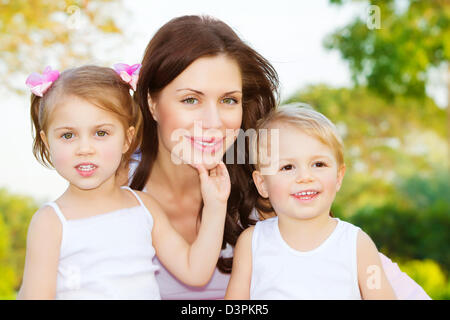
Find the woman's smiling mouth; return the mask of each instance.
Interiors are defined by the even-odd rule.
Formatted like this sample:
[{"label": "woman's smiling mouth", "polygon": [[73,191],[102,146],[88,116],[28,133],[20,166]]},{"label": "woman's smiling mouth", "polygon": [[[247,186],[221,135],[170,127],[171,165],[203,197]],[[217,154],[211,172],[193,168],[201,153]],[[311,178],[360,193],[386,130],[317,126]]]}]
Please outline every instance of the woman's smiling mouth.
[{"label": "woman's smiling mouth", "polygon": [[209,152],[207,153],[215,152],[222,148],[224,138],[217,138],[213,137],[209,138],[197,137],[185,136],[191,141],[191,145],[192,145],[197,149],[203,152]]}]

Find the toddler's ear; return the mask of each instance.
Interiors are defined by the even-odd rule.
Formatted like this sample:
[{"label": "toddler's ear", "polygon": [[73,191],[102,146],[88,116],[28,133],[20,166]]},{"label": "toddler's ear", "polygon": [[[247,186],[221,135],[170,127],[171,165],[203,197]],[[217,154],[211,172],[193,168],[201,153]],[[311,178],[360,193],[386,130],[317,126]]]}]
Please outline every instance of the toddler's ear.
[{"label": "toddler's ear", "polygon": [[269,195],[268,194],[264,179],[264,178],[260,171],[256,170],[252,173],[253,180],[258,191],[260,195],[264,198],[268,198]]},{"label": "toddler's ear", "polygon": [[337,193],[340,189],[342,185],[343,179],[345,174],[346,168],[345,164],[344,164],[339,168],[338,173],[336,189],[336,191]]}]

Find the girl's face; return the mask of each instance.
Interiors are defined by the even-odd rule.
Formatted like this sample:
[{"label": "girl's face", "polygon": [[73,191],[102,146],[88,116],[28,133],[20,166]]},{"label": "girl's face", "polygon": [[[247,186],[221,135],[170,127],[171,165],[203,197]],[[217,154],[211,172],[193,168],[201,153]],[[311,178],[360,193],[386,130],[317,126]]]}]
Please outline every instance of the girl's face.
[{"label": "girl's face", "polygon": [[41,132],[41,136],[46,144],[56,171],[72,185],[83,190],[94,189],[102,185],[107,181],[115,181],[115,173],[121,162],[122,156],[128,149],[130,140],[134,132],[134,127],[129,127],[126,134],[123,125],[114,113],[105,110],[75,96],[66,97],[64,102],[54,108],[50,115],[47,133]]},{"label": "girl's face", "polygon": [[328,215],[333,201],[338,190],[340,189],[345,171],[345,166],[339,168],[332,149],[316,138],[305,133],[301,130],[288,125],[279,129],[279,148],[278,157],[274,154],[270,155],[271,165],[273,169],[272,174],[263,176],[258,170],[253,173],[255,184],[261,196],[269,199],[277,215],[297,219],[310,219],[322,215]]},{"label": "girl's face", "polygon": [[233,144],[242,121],[242,78],[239,66],[235,61],[223,55],[208,57],[203,57],[196,60],[160,92],[155,100],[149,99],[150,111],[158,124],[159,152],[170,152],[172,162],[176,164],[186,163],[188,164],[203,163],[207,169],[214,168],[222,158],[226,150]]}]

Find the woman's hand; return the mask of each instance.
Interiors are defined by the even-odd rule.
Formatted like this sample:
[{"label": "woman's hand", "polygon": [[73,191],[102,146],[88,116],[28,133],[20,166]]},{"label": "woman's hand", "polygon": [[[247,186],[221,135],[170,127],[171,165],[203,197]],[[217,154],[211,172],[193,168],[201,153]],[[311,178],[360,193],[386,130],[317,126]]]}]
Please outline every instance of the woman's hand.
[{"label": "woman's hand", "polygon": [[220,163],[214,168],[208,171],[202,164],[196,164],[192,165],[198,170],[201,184],[201,191],[203,199],[204,204],[207,205],[213,204],[216,202],[225,203],[226,205],[230,192],[231,188],[231,184],[229,175],[226,166],[221,160]]}]

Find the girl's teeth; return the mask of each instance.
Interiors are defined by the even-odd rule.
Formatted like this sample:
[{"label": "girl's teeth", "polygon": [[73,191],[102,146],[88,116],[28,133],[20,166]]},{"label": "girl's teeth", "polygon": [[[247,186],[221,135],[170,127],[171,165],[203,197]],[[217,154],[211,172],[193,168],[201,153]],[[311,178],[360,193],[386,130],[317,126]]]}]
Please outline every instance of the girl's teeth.
[{"label": "girl's teeth", "polygon": [[86,166],[82,165],[78,167],[81,171],[90,171],[94,169],[95,167],[92,165]]}]

